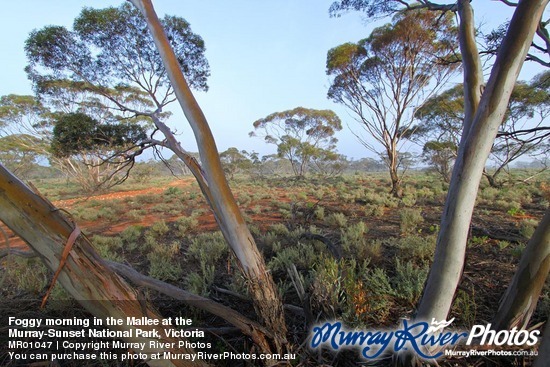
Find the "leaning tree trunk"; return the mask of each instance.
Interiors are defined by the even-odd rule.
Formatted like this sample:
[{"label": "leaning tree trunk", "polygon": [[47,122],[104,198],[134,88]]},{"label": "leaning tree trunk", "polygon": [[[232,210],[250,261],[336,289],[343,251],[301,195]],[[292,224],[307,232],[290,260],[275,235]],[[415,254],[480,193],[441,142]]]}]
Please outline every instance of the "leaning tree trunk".
[{"label": "leaning tree trunk", "polygon": [[134,6],[140,10],[144,16],[167,71],[168,76],[183,111],[193,130],[198,146],[203,171],[194,175],[200,177],[199,182],[211,206],[224,237],[234,252],[247,279],[250,293],[253,299],[256,311],[266,325],[275,334],[275,350],[282,353],[286,348],[286,326],[281,300],[274,282],[270,274],[232,194],[223,171],[214,139],[206,119],[194,97],[187,83],[150,0],[130,0]]},{"label": "leaning tree trunk", "polygon": [[[80,234],[74,239],[78,227],[47,200],[24,184],[0,164],[0,220],[25,241],[33,251],[37,253],[52,272],[59,268],[63,252],[69,238],[73,236],[74,242],[59,275],[58,280],[66,291],[94,316],[103,319],[110,317],[126,320],[127,317],[144,317],[162,319],[155,310],[138,298],[138,294],[128,283],[109,268],[95,251],[87,237]],[[157,329],[162,339],[138,337],[127,338],[127,342],[145,342],[146,348],[142,351],[135,351],[149,355],[169,351],[173,353],[193,353],[193,349],[177,348],[151,347],[148,341],[178,342],[174,339],[165,337],[163,326],[140,326],[141,329],[151,330]],[[150,366],[203,366],[208,365],[202,361],[162,360],[151,360],[147,362]],[[122,325],[113,328],[117,330],[134,330],[131,335],[135,335],[135,326]]]},{"label": "leaning tree trunk", "polygon": [[515,327],[522,329],[526,328],[531,316],[535,309],[540,295],[550,271],[550,209],[547,209],[544,216],[523,252],[515,274],[501,302],[495,318],[492,323],[494,328],[498,330],[509,330]]},{"label": "leaning tree trunk", "polygon": [[461,142],[444,210],[434,259],[417,313],[417,320],[442,320],[446,319],[463,270],[467,239],[476,198],[484,167],[500,125],[503,120],[509,98],[519,73],[548,0],[524,0],[519,2],[506,35],[501,45],[487,86],[483,93],[472,123]]}]

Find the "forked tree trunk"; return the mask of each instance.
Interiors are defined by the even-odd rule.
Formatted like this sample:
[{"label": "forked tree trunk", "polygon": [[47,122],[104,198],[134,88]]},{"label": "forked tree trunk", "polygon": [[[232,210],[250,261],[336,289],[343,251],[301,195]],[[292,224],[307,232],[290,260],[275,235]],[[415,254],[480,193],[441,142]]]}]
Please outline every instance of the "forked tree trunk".
[{"label": "forked tree trunk", "polygon": [[[111,270],[96,253],[86,236],[80,235],[76,239],[59,276],[58,280],[67,292],[95,317],[102,319],[109,317],[126,320],[127,317],[135,317],[162,318],[155,310],[138,298],[138,294],[126,281]],[[54,272],[58,268],[65,244],[76,226],[47,200],[21,182],[0,164],[0,220],[19,236],[26,241],[30,248],[39,255],[47,267]],[[119,330],[133,330],[134,337],[125,339],[129,342],[145,342],[146,348],[140,352],[149,355],[169,351],[176,353],[193,353],[192,349],[179,348],[171,349],[157,347],[151,348],[149,340],[178,343],[176,339],[166,337],[162,326],[139,326],[139,328],[148,330],[157,329],[162,339],[135,337],[135,326],[122,325],[112,329]],[[206,366],[207,364],[201,361],[163,360],[153,360],[146,362],[151,366]]]},{"label": "forked tree trunk", "polygon": [[262,320],[275,336],[275,351],[282,352],[287,348],[286,335],[287,330],[281,300],[274,282],[270,274],[232,194],[223,171],[214,139],[206,119],[194,97],[187,83],[150,0],[129,0],[144,16],[167,71],[172,86],[183,111],[193,130],[197,143],[203,171],[200,178],[203,191],[207,197],[223,235],[238,259],[243,272],[247,280],[250,293],[254,302],[255,309]]},{"label": "forked tree trunk", "polygon": [[484,167],[499,127],[503,120],[509,98],[543,12],[549,0],[524,0],[519,2],[494,64],[488,84],[483,93],[472,123],[461,142],[442,218],[441,228],[438,238],[435,256],[418,310],[417,319],[430,321],[432,317],[439,321],[446,319],[463,270],[467,239],[473,210]]},{"label": "forked tree trunk", "polygon": [[492,323],[494,328],[498,330],[509,330],[515,327],[522,329],[526,328],[531,316],[535,309],[540,295],[550,271],[550,209],[547,209],[543,218],[524,250],[515,274],[502,299],[495,318]]}]

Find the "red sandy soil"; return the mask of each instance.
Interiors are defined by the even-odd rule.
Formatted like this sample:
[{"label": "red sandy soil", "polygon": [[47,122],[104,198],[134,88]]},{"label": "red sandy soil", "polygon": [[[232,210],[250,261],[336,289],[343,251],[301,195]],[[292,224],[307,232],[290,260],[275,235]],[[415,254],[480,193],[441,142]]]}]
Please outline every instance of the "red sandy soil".
[{"label": "red sandy soil", "polygon": [[[76,204],[82,203],[88,201],[107,201],[116,200],[144,195],[159,194],[165,192],[168,187],[177,187],[181,189],[187,188],[195,181],[191,178],[186,178],[173,181],[167,184],[160,186],[137,190],[121,191],[84,197],[53,201],[53,205],[58,208],[66,210],[70,213]],[[146,227],[159,220],[159,214],[150,214],[136,220],[123,219],[110,222],[105,222],[104,220],[94,221],[78,221],[78,224],[85,233],[99,233],[107,235],[114,235],[121,232],[130,225],[140,225]],[[254,223],[264,230],[271,225],[281,220],[281,215],[277,211],[273,212],[268,211],[260,214],[254,214],[250,215]],[[212,213],[209,211],[197,218],[201,232],[207,232],[216,230],[218,226]],[[0,229],[4,230],[8,236],[10,248],[20,249],[24,250],[28,248],[24,241],[0,222]],[[288,202],[290,201],[285,190],[279,189],[274,189],[274,195],[282,202]],[[269,200],[265,199],[255,202],[255,205],[266,207],[270,206]],[[180,216],[169,216],[163,215],[162,218],[168,222],[175,221]],[[6,242],[0,239],[0,249],[7,247]]]},{"label": "red sandy soil", "polygon": [[[182,179],[171,182],[166,185],[137,190],[123,191],[70,199],[53,201],[53,205],[58,208],[66,210],[70,212],[75,204],[91,200],[98,201],[107,201],[143,195],[163,193],[167,188],[172,187],[186,188],[194,181],[191,179]],[[79,222],[79,226],[86,232],[96,233],[101,232],[107,234],[115,234],[120,232],[130,225],[139,225],[148,226],[158,219],[153,216],[145,216],[138,221],[125,221],[117,222],[107,226],[103,223],[91,222]],[[15,249],[20,249],[24,250],[28,248],[24,241],[16,235],[2,223],[0,221],[0,229],[4,231],[8,237],[9,247]],[[214,218],[210,214],[211,220],[205,214],[204,218],[199,218],[202,226],[204,220],[204,224],[210,227],[209,222],[215,226]],[[6,241],[2,240],[0,244],[0,249],[7,247]]]}]

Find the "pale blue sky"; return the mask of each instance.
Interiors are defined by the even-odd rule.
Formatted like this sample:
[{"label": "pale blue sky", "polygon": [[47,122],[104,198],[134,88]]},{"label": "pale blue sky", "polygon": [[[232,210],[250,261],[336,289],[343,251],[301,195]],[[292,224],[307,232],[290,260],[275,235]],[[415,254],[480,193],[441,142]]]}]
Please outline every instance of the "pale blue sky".
[{"label": "pale blue sky", "polygon": [[[326,52],[331,48],[345,42],[358,40],[366,37],[375,24],[366,24],[359,13],[351,13],[338,18],[330,18],[327,11],[333,0],[194,0],[155,0],[154,4],[159,15],[166,13],[181,16],[191,23],[193,31],[201,35],[205,41],[211,72],[209,92],[196,94],[211,126],[221,152],[231,146],[265,154],[274,153],[274,147],[264,145],[260,139],[247,137],[254,121],[271,113],[300,106],[319,109],[334,109],[346,126],[337,136],[339,140],[338,152],[357,158],[371,156],[349,131],[347,124],[353,127],[357,126],[345,109],[327,100],[326,95],[329,84],[325,71]],[[69,27],[84,6],[103,7],[120,5],[123,1],[105,0],[90,1],[74,0],[22,0],[4,2],[0,22],[0,94],[31,94],[31,87],[22,68],[27,64],[22,47],[30,31],[48,25],[63,25]],[[474,2],[478,21],[489,24],[501,22],[511,16],[509,9],[496,1],[478,0]],[[171,118],[171,124],[181,133],[180,139],[186,149],[195,150],[192,134],[179,111]],[[537,72],[537,68],[532,68],[521,77],[529,78]],[[178,111],[176,104],[171,110]]]}]

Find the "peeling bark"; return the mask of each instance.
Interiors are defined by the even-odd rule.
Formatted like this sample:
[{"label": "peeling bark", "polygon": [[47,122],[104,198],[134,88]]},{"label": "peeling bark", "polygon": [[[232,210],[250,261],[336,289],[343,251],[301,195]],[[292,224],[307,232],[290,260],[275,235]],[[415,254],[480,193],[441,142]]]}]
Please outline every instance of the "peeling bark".
[{"label": "peeling bark", "polygon": [[[143,317],[163,319],[153,308],[138,298],[138,294],[126,281],[111,270],[97,254],[86,236],[80,235],[76,240],[59,275],[58,281],[68,293],[93,315],[102,319],[109,317],[124,319],[128,317]],[[67,239],[74,230],[75,224],[64,214],[38,193],[34,192],[0,164],[0,220],[25,241],[33,251],[37,253],[48,268],[54,272],[58,267]],[[112,328],[116,330],[133,330],[134,337],[125,339],[129,342],[145,342],[146,348],[140,352],[148,355],[170,351],[174,353],[195,353],[192,349],[178,348],[174,349],[158,348],[150,348],[149,340],[177,343],[180,339],[166,338],[163,326],[139,326],[145,330],[158,330],[162,339],[135,337],[135,326],[122,325]],[[204,366],[209,365],[201,361],[163,360],[150,360],[146,362],[151,366]]]}]

